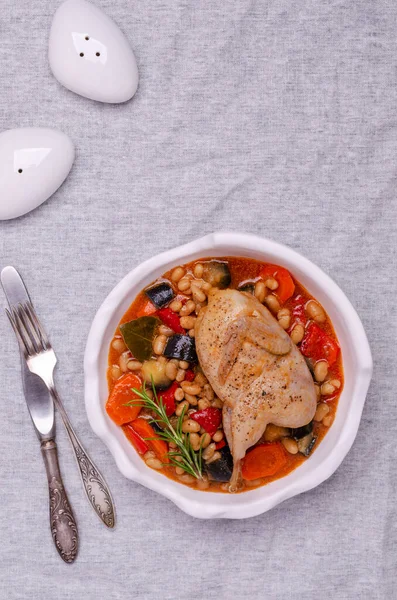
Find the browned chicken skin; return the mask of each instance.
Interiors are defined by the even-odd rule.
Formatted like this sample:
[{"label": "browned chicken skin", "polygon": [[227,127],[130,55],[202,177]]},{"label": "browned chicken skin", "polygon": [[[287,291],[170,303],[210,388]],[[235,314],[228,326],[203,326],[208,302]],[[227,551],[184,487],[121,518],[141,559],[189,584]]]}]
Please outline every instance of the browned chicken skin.
[{"label": "browned chicken skin", "polygon": [[305,425],[312,420],[316,409],[316,394],[312,377],[304,359],[287,334],[268,310],[254,296],[232,289],[225,289],[210,294],[207,307],[201,311],[195,327],[196,347],[201,366],[215,392],[223,402],[223,426],[234,461],[234,468],[229,491],[236,491],[240,477],[240,464],[248,449],[260,440],[269,422],[279,426],[296,428]]}]

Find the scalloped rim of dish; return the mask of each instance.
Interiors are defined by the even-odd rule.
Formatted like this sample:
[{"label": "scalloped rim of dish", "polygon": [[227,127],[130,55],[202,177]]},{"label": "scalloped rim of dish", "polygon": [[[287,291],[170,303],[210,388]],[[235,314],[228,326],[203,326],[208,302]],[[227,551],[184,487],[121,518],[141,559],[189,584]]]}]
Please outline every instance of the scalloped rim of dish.
[{"label": "scalloped rim of dish", "polygon": [[[370,348],[361,320],[348,299],[334,281],[313,263],[289,247],[255,235],[229,232],[216,232],[162,253],[140,264],[121,280],[110,293],[97,312],[89,332],[84,359],[86,410],[91,427],[107,446],[113,455],[118,468],[124,476],[153,490],[171,500],[186,513],[197,518],[248,518],[264,513],[285,500],[316,487],[335,472],[349,451],[356,437],[372,373],[372,360]],[[323,305],[331,319],[341,346],[344,367],[345,383],[339,402],[335,420],[319,446],[309,459],[286,476],[266,485],[235,495],[194,490],[147,467],[126,439],[121,429],[111,422],[106,413],[105,406],[108,393],[106,374],[108,348],[119,320],[140,290],[170,268],[200,258],[232,255],[249,257],[282,265],[291,270],[294,275]]]}]

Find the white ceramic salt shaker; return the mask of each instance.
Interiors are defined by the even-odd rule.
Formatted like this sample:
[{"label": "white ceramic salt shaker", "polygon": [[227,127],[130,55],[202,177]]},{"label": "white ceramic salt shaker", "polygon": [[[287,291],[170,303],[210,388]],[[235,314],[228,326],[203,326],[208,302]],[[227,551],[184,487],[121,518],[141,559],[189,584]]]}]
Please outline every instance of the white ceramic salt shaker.
[{"label": "white ceramic salt shaker", "polygon": [[113,21],[95,5],[85,0],[66,0],[57,10],[53,19],[49,42],[49,61],[53,74],[63,86],[80,95],[95,100],[107,103],[121,103],[127,101],[135,94],[138,84],[138,70],[134,54],[125,36]]},{"label": "white ceramic salt shaker", "polygon": [[0,135],[0,220],[6,220],[18,217],[34,209],[50,197],[61,185],[69,173],[74,160],[74,146],[69,137],[60,131],[47,128],[22,128],[3,131]]}]

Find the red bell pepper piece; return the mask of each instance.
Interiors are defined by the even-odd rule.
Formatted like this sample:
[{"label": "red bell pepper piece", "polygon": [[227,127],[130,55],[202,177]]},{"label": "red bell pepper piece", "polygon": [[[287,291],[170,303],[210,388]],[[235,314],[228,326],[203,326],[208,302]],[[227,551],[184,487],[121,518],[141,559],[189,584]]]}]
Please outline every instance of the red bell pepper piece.
[{"label": "red bell pepper piece", "polygon": [[129,423],[122,426],[123,431],[127,438],[139,454],[145,454],[149,449],[149,447],[145,441],[135,432],[130,423]]},{"label": "red bell pepper piece", "polygon": [[193,370],[189,369],[185,371],[185,381],[191,382],[194,380],[195,376],[195,374]]},{"label": "red bell pepper piece", "polygon": [[142,418],[139,418],[129,424],[133,431],[145,441],[154,452],[159,459],[164,463],[169,463],[168,446],[166,442],[160,438],[147,420]]},{"label": "red bell pepper piece", "polygon": [[336,341],[323,331],[315,322],[311,322],[307,327],[305,336],[301,344],[300,349],[303,355],[316,361],[323,360],[327,360],[329,367],[336,362],[340,349]]},{"label": "red bell pepper piece", "polygon": [[220,442],[216,443],[216,449],[218,450],[226,446],[226,444],[225,440],[221,440]]},{"label": "red bell pepper piece", "polygon": [[208,407],[208,408],[197,411],[189,416],[192,419],[199,423],[206,431],[208,433],[213,436],[219,427],[221,423],[222,419],[221,411],[214,407]]},{"label": "red bell pepper piece", "polygon": [[173,330],[176,333],[185,334],[185,330],[180,324],[180,319],[178,315],[168,308],[162,308],[157,311],[156,314],[166,326]]},{"label": "red bell pepper piece", "polygon": [[158,397],[162,402],[165,408],[167,416],[174,414],[176,408],[175,399],[174,395],[179,386],[178,382],[173,382],[169,388],[163,392],[158,393]]}]

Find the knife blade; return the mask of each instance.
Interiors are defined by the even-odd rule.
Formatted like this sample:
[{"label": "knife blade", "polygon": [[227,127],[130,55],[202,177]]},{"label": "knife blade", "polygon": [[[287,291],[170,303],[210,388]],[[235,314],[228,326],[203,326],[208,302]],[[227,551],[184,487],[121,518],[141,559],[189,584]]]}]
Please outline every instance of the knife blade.
[{"label": "knife blade", "polygon": [[[22,378],[24,394],[27,406],[37,435],[40,440],[46,440],[54,438],[55,432],[54,404],[45,385],[42,380],[28,369],[25,360],[20,350]],[[11,266],[6,266],[1,273],[1,283],[10,308],[19,304],[30,300],[29,295],[22,279],[17,270]]]}]

